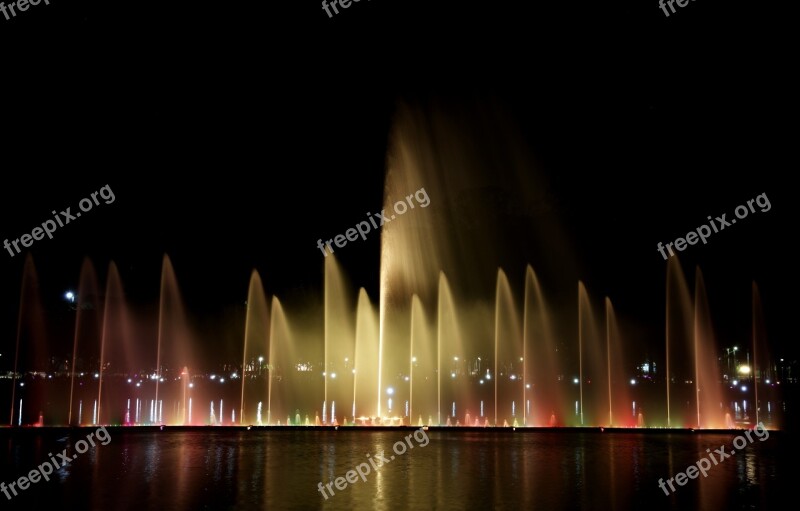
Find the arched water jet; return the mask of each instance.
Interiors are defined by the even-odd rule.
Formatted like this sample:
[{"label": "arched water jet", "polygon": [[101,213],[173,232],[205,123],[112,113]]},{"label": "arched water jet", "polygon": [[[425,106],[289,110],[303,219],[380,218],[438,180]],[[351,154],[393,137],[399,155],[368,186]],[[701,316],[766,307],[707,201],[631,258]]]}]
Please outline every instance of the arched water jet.
[{"label": "arched water jet", "polygon": [[[23,267],[16,337],[11,396],[9,425],[14,426],[18,373],[20,366],[20,355],[22,355],[22,366],[45,369],[47,363],[46,358],[47,348],[43,310],[39,294],[38,277],[32,256],[29,252],[25,258]],[[18,416],[18,425],[22,425],[22,406],[20,402]]]},{"label": "arched water jet", "polygon": [[704,281],[701,270],[697,266],[695,278],[695,315],[694,332],[697,408],[697,428],[719,428],[726,427],[724,417],[725,411],[722,407],[721,381],[719,377],[721,373],[718,364],[718,352],[714,335]]},{"label": "arched water jet", "polygon": [[580,425],[587,425],[604,424],[610,405],[606,402],[608,395],[606,343],[602,336],[594,314],[590,299],[583,282],[579,281],[578,290],[579,361]]},{"label": "arched water jet", "polygon": [[[666,345],[666,360],[667,426],[689,427],[695,423],[697,413],[684,406],[677,410],[673,403],[695,403],[696,395],[690,382],[695,382],[694,345],[694,306],[690,291],[677,255],[670,258],[667,264],[666,289],[665,341]],[[692,356],[685,356],[690,352]]]},{"label": "arched water jet", "polygon": [[338,375],[344,373],[354,357],[355,341],[355,335],[353,323],[353,303],[348,283],[334,256],[330,254],[326,259],[324,265],[324,367],[323,371],[324,383],[323,409],[322,413],[323,423],[327,422],[327,417],[326,409],[335,401],[342,403],[348,402],[352,393],[352,380],[348,378],[339,378]]},{"label": "arched water jet", "polygon": [[[198,367],[192,356],[191,348],[194,344],[191,338],[183,304],[174,270],[170,258],[165,254],[162,261],[162,271],[160,289],[156,362],[156,368],[154,373],[155,385],[155,399],[151,404],[151,421],[157,423],[180,423],[180,417],[184,416],[183,410],[178,410],[171,421],[164,421],[163,414],[163,402],[164,394],[160,394],[160,384],[170,380],[169,370],[178,371],[177,378],[182,379],[183,367],[191,369]],[[224,417],[220,412],[220,421]],[[175,398],[174,394],[167,397]]]},{"label": "arched water jet", "polygon": [[[518,315],[507,277],[502,269],[498,269],[495,294],[494,335],[494,425],[499,425],[498,409],[502,400],[504,410],[511,412],[511,418],[503,414],[504,421],[514,423],[516,410],[513,398],[516,392],[512,389],[506,390],[519,384],[524,386],[522,374],[522,365],[524,361],[521,330],[520,332]],[[500,393],[500,385],[504,387]]]},{"label": "arched water jet", "polygon": [[[127,318],[127,310],[124,299],[120,278],[116,264],[112,261],[109,265],[104,302],[100,350],[100,359],[99,380],[97,400],[97,409],[98,421],[103,424],[103,412],[105,405],[103,390],[109,367],[115,369],[124,367],[123,363],[127,362],[135,367],[133,354],[127,338],[130,327]],[[130,422],[129,412],[121,422],[126,423]],[[120,347],[125,351],[124,355],[120,357],[118,351]],[[113,417],[104,423],[113,424]],[[109,342],[113,342],[114,346],[108,346]]]},{"label": "arched water jet", "polygon": [[296,362],[296,354],[292,336],[287,318],[279,299],[273,296],[271,310],[269,355],[267,367],[268,375],[267,425],[273,425],[272,416],[283,417],[288,414],[291,394],[285,379],[290,376]]},{"label": "arched water jet", "polygon": [[380,400],[380,391],[378,385],[379,334],[378,313],[373,306],[365,289],[361,288],[359,292],[356,313],[355,354],[353,358],[352,367],[347,370],[350,374],[343,374],[342,377],[353,381],[353,396],[351,413],[354,421],[358,418],[378,417],[378,404]]},{"label": "arched water jet", "polygon": [[243,348],[241,395],[239,418],[240,425],[246,422],[246,402],[258,403],[264,399],[264,393],[268,394],[269,377],[264,378],[265,363],[265,356],[269,358],[270,348],[270,340],[269,335],[270,329],[269,306],[258,271],[252,270],[248,291]]},{"label": "arched water jet", "polygon": [[[97,275],[91,262],[88,258],[84,258],[81,268],[75,303],[76,318],[71,361],[68,425],[72,425],[73,400],[75,377],[78,367],[79,345],[86,361],[94,358],[92,351],[100,347],[101,339],[100,297],[98,291]],[[87,365],[83,368],[89,373],[93,372],[94,368]],[[97,370],[101,373],[102,365]]]}]

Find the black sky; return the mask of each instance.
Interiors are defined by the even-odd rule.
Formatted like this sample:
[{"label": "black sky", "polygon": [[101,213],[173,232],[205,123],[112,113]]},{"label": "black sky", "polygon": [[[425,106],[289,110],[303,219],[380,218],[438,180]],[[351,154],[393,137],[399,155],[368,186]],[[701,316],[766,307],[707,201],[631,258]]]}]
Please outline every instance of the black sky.
[{"label": "black sky", "polygon": [[[116,260],[131,300],[144,304],[156,301],[162,253],[170,254],[190,312],[208,318],[245,299],[250,270],[258,268],[270,295],[312,297],[321,287],[322,259],[315,240],[342,232],[381,203],[389,133],[399,104],[423,110],[443,104],[451,109],[497,108],[507,112],[557,197],[558,212],[576,254],[580,274],[595,297],[611,295],[619,314],[647,339],[662,328],[665,265],[655,246],[672,240],[761,193],[769,195],[772,211],[755,214],[682,254],[686,271],[702,266],[719,335],[738,343],[749,330],[750,281],[760,282],[771,343],[796,356],[792,326],[797,278],[791,262],[795,215],[789,153],[794,95],[787,14],[762,3],[700,0],[665,18],[656,1],[484,3],[363,0],[329,20],[315,0],[252,6],[245,3],[184,2],[174,5],[57,0],[0,23],[3,48],[2,159],[3,174],[0,237],[17,238],[59,211],[108,183],[117,202],[101,206],[31,247],[43,284],[43,294],[51,299],[76,285],[82,257],[90,256],[102,275],[109,260]],[[14,337],[23,257],[0,252],[2,354]],[[377,295],[379,238],[348,246],[341,260],[353,281]]]}]

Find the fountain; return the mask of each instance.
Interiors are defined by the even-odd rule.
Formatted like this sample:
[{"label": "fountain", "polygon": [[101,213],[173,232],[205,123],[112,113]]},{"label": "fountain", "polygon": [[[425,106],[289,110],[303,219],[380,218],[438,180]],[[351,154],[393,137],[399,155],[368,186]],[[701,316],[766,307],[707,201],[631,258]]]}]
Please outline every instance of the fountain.
[{"label": "fountain", "polygon": [[[37,275],[30,255],[23,268],[14,362],[8,393],[9,425],[30,424],[220,425],[293,426],[395,425],[513,427],[637,427],[724,428],[766,418],[774,426],[773,364],[766,346],[766,328],[758,286],[752,284],[752,359],[729,370],[721,367],[703,275],[698,267],[689,286],[676,256],[666,262],[663,352],[659,331],[656,354],[643,352],[623,308],[618,318],[612,299],[581,279],[556,217],[549,212],[552,199],[525,159],[514,152],[502,162],[451,133],[460,131],[442,118],[421,119],[402,111],[393,136],[382,200],[368,207],[391,212],[394,203],[424,186],[430,206],[382,227],[378,289],[352,282],[340,254],[329,254],[321,263],[322,288],[298,297],[266,289],[261,276],[280,269],[252,269],[222,339],[191,326],[171,258],[163,254],[160,279],[153,270],[152,307],[134,308],[122,284],[139,276],[125,274],[112,262],[104,279],[97,277],[88,259],[79,269],[74,328],[49,337],[37,290]],[[487,161],[511,170],[486,173]],[[504,148],[502,138],[488,132],[494,147]],[[732,383],[739,376],[747,376],[752,388]],[[68,335],[72,354],[62,352]]]}]

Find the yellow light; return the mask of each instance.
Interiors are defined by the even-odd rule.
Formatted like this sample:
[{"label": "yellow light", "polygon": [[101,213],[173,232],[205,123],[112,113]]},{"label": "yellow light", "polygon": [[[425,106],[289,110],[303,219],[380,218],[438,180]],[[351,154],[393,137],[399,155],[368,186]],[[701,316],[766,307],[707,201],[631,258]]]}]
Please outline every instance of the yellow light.
[{"label": "yellow light", "polygon": [[739,367],[738,371],[742,374],[750,374],[751,370],[750,367],[746,365],[743,365]]}]

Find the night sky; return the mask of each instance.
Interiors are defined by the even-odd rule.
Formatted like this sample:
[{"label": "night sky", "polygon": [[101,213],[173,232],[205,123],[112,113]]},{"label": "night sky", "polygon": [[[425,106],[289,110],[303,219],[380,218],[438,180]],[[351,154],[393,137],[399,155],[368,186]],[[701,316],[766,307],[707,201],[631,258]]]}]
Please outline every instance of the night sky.
[{"label": "night sky", "polygon": [[[549,185],[549,203],[561,223],[581,277],[594,297],[610,296],[634,338],[660,352],[663,341],[665,263],[655,245],[670,242],[715,217],[765,192],[773,209],[756,213],[680,254],[684,269],[691,278],[696,264],[703,269],[716,331],[723,345],[746,342],[750,331],[750,284],[755,279],[762,290],[769,343],[788,358],[798,356],[793,327],[797,282],[794,260],[794,194],[787,177],[794,169],[788,155],[794,98],[787,15],[755,2],[694,1],[665,18],[656,1],[569,3],[558,2],[484,3],[362,0],[329,19],[316,1],[259,3],[181,2],[177,5],[51,0],[0,24],[2,88],[0,159],[3,171],[0,238],[16,239],[62,210],[108,184],[116,202],[99,206],[28,248],[35,258],[47,309],[64,311],[63,292],[76,287],[82,258],[91,257],[102,277],[110,260],[117,262],[129,300],[142,308],[157,302],[162,254],[170,254],[189,311],[197,325],[211,325],[245,300],[251,269],[260,270],[267,293],[298,300],[319,299],[324,261],[315,241],[343,232],[381,204],[391,130],[399,108],[428,112],[436,108],[490,136],[492,127],[475,125],[481,111],[501,112]],[[0,252],[0,346],[3,368],[14,342],[23,256]],[[341,250],[340,261],[353,283],[378,296],[380,238],[372,235]],[[526,251],[529,233],[518,232],[520,251]],[[202,342],[214,343],[212,326]]]}]

